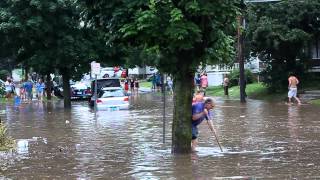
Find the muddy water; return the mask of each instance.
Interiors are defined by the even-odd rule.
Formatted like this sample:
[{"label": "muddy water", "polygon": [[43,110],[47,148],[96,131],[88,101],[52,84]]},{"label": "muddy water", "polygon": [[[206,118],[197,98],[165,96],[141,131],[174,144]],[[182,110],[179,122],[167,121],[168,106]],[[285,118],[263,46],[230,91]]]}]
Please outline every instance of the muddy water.
[{"label": "muddy water", "polygon": [[72,111],[64,111],[61,102],[23,104],[17,108],[11,104],[1,104],[0,115],[7,127],[10,135],[17,140],[17,149],[9,153],[0,153],[0,178],[17,179],[209,179],[244,179],[248,178],[275,179],[320,179],[320,142],[319,107],[309,105],[293,106],[288,106],[282,103],[274,103],[251,100],[243,106],[237,101],[225,101],[218,99],[214,110],[215,118],[215,125],[218,132],[219,140],[223,147],[223,153],[221,153],[214,138],[205,123],[200,125],[200,132],[198,152],[187,155],[172,155],[170,150],[171,144],[171,135],[170,117],[172,117],[172,99],[168,98],[167,111],[166,144],[162,142],[163,135],[162,110],[161,96],[149,94],[131,98],[132,108],[128,111],[101,111],[95,115],[85,102],[73,102]]}]

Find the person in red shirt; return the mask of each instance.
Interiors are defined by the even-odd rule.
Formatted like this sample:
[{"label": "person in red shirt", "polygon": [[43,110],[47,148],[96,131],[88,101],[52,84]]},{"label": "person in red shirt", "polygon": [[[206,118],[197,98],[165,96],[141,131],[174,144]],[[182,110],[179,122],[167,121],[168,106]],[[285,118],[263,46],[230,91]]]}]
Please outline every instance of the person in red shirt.
[{"label": "person in red shirt", "polygon": [[205,74],[204,72],[200,78],[201,80],[201,88],[204,94],[205,97],[206,94],[206,89],[208,86],[208,80],[206,72]]},{"label": "person in red shirt", "polygon": [[124,86],[125,93],[127,93],[129,89],[129,84],[127,80],[126,79]]}]

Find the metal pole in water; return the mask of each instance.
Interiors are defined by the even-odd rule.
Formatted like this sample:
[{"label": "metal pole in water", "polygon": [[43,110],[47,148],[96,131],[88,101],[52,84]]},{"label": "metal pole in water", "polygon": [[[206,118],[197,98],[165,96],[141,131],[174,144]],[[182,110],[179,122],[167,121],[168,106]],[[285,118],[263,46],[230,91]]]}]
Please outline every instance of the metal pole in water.
[{"label": "metal pole in water", "polygon": [[165,143],[165,135],[166,119],[166,97],[165,92],[166,86],[164,78],[165,78],[165,75],[162,75],[162,85],[163,101],[163,143]]},{"label": "metal pole in water", "polygon": [[95,82],[94,97],[95,97],[94,100],[94,110],[96,114],[97,108],[97,98],[98,100],[97,95],[97,74],[95,74]]}]

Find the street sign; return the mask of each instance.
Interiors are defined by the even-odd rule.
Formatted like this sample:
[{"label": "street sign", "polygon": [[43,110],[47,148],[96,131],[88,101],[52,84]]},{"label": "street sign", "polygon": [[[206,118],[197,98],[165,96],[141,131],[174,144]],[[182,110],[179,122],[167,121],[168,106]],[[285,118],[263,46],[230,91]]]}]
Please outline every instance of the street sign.
[{"label": "street sign", "polygon": [[97,75],[101,74],[100,73],[100,69],[101,69],[100,63],[96,63],[94,60],[92,63],[91,61],[91,70],[92,74]]}]

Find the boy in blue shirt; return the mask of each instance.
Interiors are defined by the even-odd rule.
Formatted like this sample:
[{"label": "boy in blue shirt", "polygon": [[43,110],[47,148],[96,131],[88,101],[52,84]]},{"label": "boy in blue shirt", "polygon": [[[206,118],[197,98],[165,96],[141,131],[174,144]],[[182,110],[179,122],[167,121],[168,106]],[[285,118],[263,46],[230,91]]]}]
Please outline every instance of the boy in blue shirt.
[{"label": "boy in blue shirt", "polygon": [[207,120],[207,123],[209,127],[212,131],[215,131],[211,120],[212,116],[212,115],[210,112],[211,108],[212,110],[214,106],[214,103],[212,99],[210,98],[208,98],[204,101],[206,102],[199,102],[192,105],[192,138],[191,145],[192,151],[195,151],[198,143],[197,139],[198,135],[198,127],[197,127],[203,120]]},{"label": "boy in blue shirt", "polygon": [[43,101],[43,93],[45,88],[45,84],[43,83],[42,79],[39,79],[38,83],[36,84],[36,88],[37,96],[39,101]]},{"label": "boy in blue shirt", "polygon": [[23,83],[23,86],[26,92],[26,97],[28,102],[31,102],[33,97],[32,91],[33,87],[33,82],[32,84],[31,80],[28,79],[27,81]]}]

